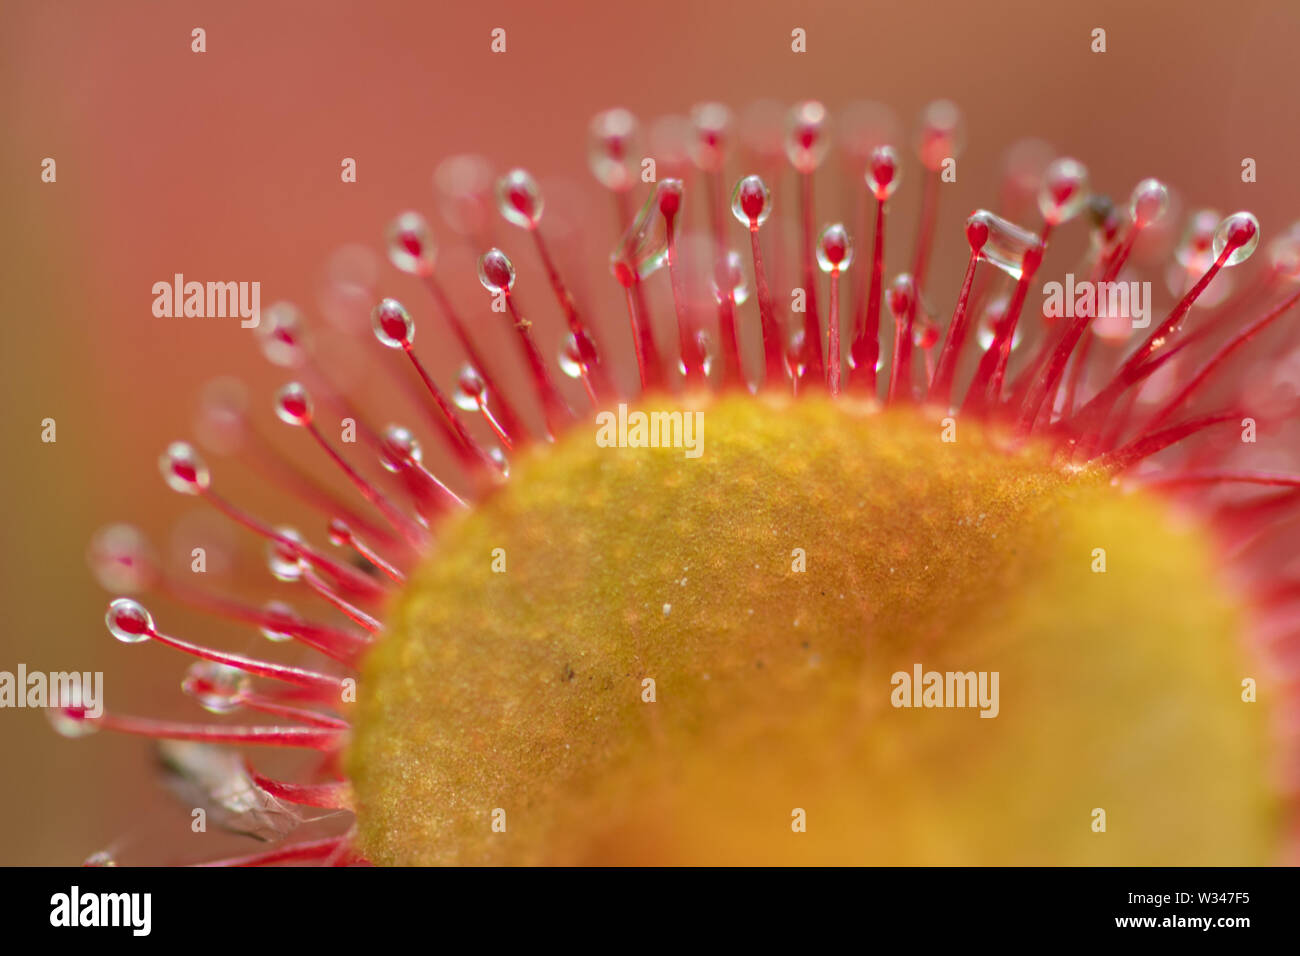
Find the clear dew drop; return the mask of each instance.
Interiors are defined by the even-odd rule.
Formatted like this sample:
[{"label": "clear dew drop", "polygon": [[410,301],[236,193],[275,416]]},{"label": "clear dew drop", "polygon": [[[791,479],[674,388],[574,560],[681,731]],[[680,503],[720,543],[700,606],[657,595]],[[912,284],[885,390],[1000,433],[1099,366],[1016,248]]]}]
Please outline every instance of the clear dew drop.
[{"label": "clear dew drop", "polygon": [[[981,350],[987,350],[992,344],[999,327],[1005,320],[1010,301],[1009,296],[1001,295],[990,303],[986,309],[977,328],[977,339]],[[1011,349],[1015,350],[1022,338],[1022,331],[1019,323],[1012,336]]]},{"label": "clear dew drop", "polygon": [[593,118],[589,127],[588,161],[590,169],[598,182],[613,191],[625,191],[634,184],[633,162],[638,121],[627,109],[615,108],[598,114]]},{"label": "clear dew drop", "polygon": [[199,405],[194,420],[194,431],[199,444],[207,450],[226,455],[238,452],[243,446],[246,436],[246,417],[248,405],[248,389],[238,378],[223,376],[206,381],[200,392]]},{"label": "clear dew drop", "polygon": [[629,285],[632,275],[644,280],[663,266],[667,259],[668,249],[668,239],[666,221],[659,209],[660,194],[656,188],[647,199],[611,254],[610,259],[611,271],[623,286]]},{"label": "clear dew drop", "polygon": [[1168,188],[1163,182],[1154,178],[1147,178],[1136,184],[1130,198],[1129,209],[1130,219],[1140,228],[1145,228],[1160,220],[1167,212],[1170,200]]},{"label": "clear dew drop", "polygon": [[[266,613],[282,619],[286,624],[293,623],[300,623],[301,619],[293,607],[281,601],[272,600],[266,603],[263,608]],[[268,623],[262,625],[259,629],[261,634],[269,641],[280,643],[292,640],[294,636],[292,632],[277,628]]]},{"label": "clear dew drop", "polygon": [[478,262],[478,277],[484,288],[493,293],[508,291],[513,288],[516,276],[515,269],[509,257],[499,249],[493,248],[482,255]]},{"label": "clear dew drop", "polygon": [[533,176],[524,169],[517,168],[508,172],[497,181],[496,190],[498,210],[504,219],[512,224],[522,228],[531,230],[537,227],[540,221],[544,206],[541,190]]},{"label": "clear dew drop", "polygon": [[[700,329],[695,334],[695,341],[697,353],[700,359],[702,373],[707,377],[712,371],[715,355],[715,350],[713,342],[707,330]],[[683,365],[681,373],[685,374],[686,370]]]},{"label": "clear dew drop", "polygon": [[561,370],[567,377],[576,379],[580,377],[584,371],[579,343],[575,334],[571,332],[564,336],[558,356],[558,363]]},{"label": "clear dew drop", "polygon": [[[295,582],[301,580],[303,573],[303,564],[299,550],[288,543],[272,539],[267,544],[268,568],[276,579],[285,582]],[[304,540],[295,529],[283,526],[276,529],[276,533],[290,542],[300,543]]]},{"label": "clear dew drop", "polygon": [[1089,199],[1089,177],[1087,168],[1075,159],[1064,157],[1053,160],[1045,169],[1038,195],[1038,207],[1045,221],[1055,226],[1071,220],[1083,210]]},{"label": "clear dew drop", "polygon": [[1268,248],[1268,255],[1270,266],[1276,275],[1285,280],[1293,282],[1300,279],[1300,221],[1288,227],[1285,232],[1273,239]]},{"label": "clear dew drop", "polygon": [[1038,235],[1012,223],[986,210],[978,210],[968,218],[968,236],[970,226],[981,225],[987,230],[987,236],[979,250],[980,257],[996,266],[1018,281],[1025,271],[1027,256],[1035,254],[1041,246],[1041,239]]},{"label": "clear dew drop", "polygon": [[787,119],[785,145],[786,155],[792,165],[801,173],[808,174],[816,170],[827,156],[831,143],[829,114],[823,104],[817,101],[809,100],[796,105],[791,111]]},{"label": "clear dew drop", "polygon": [[715,265],[712,286],[715,298],[718,302],[722,302],[729,291],[735,304],[740,305],[747,301],[750,295],[750,289],[745,270],[743,257],[735,250],[729,250]]},{"label": "clear dew drop", "polygon": [[949,100],[937,100],[927,105],[922,112],[915,143],[917,156],[925,168],[932,171],[940,169],[946,159],[954,159],[960,154],[964,146],[964,122],[960,109]]},{"label": "clear dew drop", "polygon": [[762,226],[770,216],[772,209],[772,200],[771,193],[762,178],[756,175],[749,175],[739,180],[733,190],[731,201],[731,208],[734,216],[744,227]]},{"label": "clear dew drop", "polygon": [[460,410],[477,412],[487,401],[487,386],[482,376],[472,364],[466,362],[462,367],[458,376],[457,387],[453,395],[453,402]]},{"label": "clear dew drop", "polygon": [[419,442],[409,430],[402,426],[390,425],[385,430],[380,453],[380,464],[389,472],[398,473],[404,470],[410,461],[418,462],[422,460],[422,450]]},{"label": "clear dew drop", "polygon": [[483,234],[491,218],[491,201],[494,184],[493,168],[483,156],[471,154],[458,154],[446,158],[436,167],[433,177],[434,190],[439,200],[439,209],[444,219],[452,229],[461,235],[471,237]]},{"label": "clear dew drop", "polygon": [[825,273],[841,271],[849,268],[853,260],[853,249],[851,240],[844,224],[836,223],[826,227],[822,232],[817,243],[815,255],[820,269]]},{"label": "clear dew drop", "polygon": [[45,710],[47,719],[57,734],[63,737],[71,739],[86,737],[99,730],[98,722],[86,715],[83,706],[51,706]]},{"label": "clear dew drop", "polygon": [[493,447],[488,452],[489,456],[493,461],[499,473],[502,478],[507,478],[510,473],[510,469],[508,460],[503,450],[498,447]]},{"label": "clear dew drop", "polygon": [[395,217],[387,228],[386,238],[388,254],[391,263],[399,270],[408,274],[422,276],[432,274],[436,257],[436,246],[428,223],[422,215],[413,211],[406,211]]},{"label": "clear dew drop", "polygon": [[1216,230],[1213,239],[1213,254],[1216,260],[1229,245],[1236,245],[1225,261],[1225,266],[1234,266],[1247,260],[1259,245],[1260,239],[1260,227],[1257,218],[1248,211],[1239,211],[1226,217]]},{"label": "clear dew drop", "polygon": [[235,712],[241,707],[250,683],[245,674],[237,668],[210,661],[199,661],[191,666],[181,684],[182,691],[193,699],[204,709],[211,713],[221,715]]},{"label": "clear dew drop", "polygon": [[181,494],[196,495],[206,490],[210,485],[210,473],[202,459],[190,444],[183,442],[172,442],[158,460],[160,471],[169,488]]},{"label": "clear dew drop", "polygon": [[156,561],[153,551],[144,535],[135,526],[123,523],[115,523],[99,529],[92,537],[87,549],[87,562],[98,583],[107,591],[129,594],[137,593],[147,588],[151,582]]},{"label": "clear dew drop", "polygon": [[864,176],[867,187],[878,201],[885,202],[896,192],[901,182],[901,162],[895,149],[888,145],[880,145],[872,151]]},{"label": "clear dew drop", "polygon": [[119,866],[116,860],[108,851],[99,851],[87,857],[83,863],[83,867],[91,868],[112,867]]},{"label": "clear dew drop", "polygon": [[139,643],[149,640],[155,629],[154,622],[149,612],[140,603],[128,598],[118,598],[111,601],[105,616],[105,622],[108,629],[115,638],[124,643]]},{"label": "clear dew drop", "polygon": [[379,342],[387,347],[395,349],[405,349],[412,344],[415,332],[414,321],[400,301],[392,298],[384,298],[373,308],[371,316],[372,328]]},{"label": "clear dew drop", "polygon": [[1215,257],[1213,250],[1214,237],[1223,217],[1216,209],[1199,209],[1190,215],[1186,226],[1174,253],[1176,261],[1186,272],[1202,273],[1211,265]]},{"label": "clear dew drop", "polygon": [[916,297],[915,284],[912,276],[908,273],[901,273],[892,280],[887,290],[886,297],[886,303],[891,315],[897,323],[902,324],[913,309]]},{"label": "clear dew drop", "polygon": [[724,105],[716,102],[704,102],[693,107],[690,114],[690,123],[694,134],[690,141],[689,151],[691,160],[700,170],[710,172],[721,171],[725,163],[727,147],[730,139],[733,122],[732,112]]},{"label": "clear dew drop", "polygon": [[856,159],[860,168],[866,164],[877,147],[900,141],[901,126],[894,111],[878,102],[864,101],[855,101],[842,108],[837,115],[837,138],[847,153]]},{"label": "clear dew drop", "polygon": [[276,302],[263,310],[256,334],[264,357],[276,367],[293,368],[301,366],[306,359],[306,336],[304,319],[298,307],[289,302]]},{"label": "clear dew drop", "polygon": [[277,417],[284,423],[297,427],[309,425],[313,414],[313,407],[309,394],[300,383],[292,382],[285,385],[277,392],[274,404]]}]

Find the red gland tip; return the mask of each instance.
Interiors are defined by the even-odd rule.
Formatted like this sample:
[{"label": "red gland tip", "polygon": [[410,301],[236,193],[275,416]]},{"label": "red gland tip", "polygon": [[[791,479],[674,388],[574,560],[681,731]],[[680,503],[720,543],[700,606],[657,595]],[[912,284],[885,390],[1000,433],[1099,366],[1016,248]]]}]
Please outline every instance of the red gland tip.
[{"label": "red gland tip", "polygon": [[895,149],[888,145],[882,145],[875,148],[871,154],[865,176],[867,187],[878,201],[883,202],[889,199],[897,190],[901,182],[899,157]]},{"label": "red gland tip", "polygon": [[544,206],[543,195],[534,177],[524,169],[517,168],[508,172],[497,181],[496,190],[498,208],[503,218],[514,225],[533,231],[538,227]]},{"label": "red gland tip", "polygon": [[771,214],[771,193],[761,177],[754,175],[749,175],[738,181],[732,195],[732,212],[740,223],[754,230],[761,226]]},{"label": "red gland tip", "polygon": [[112,636],[125,643],[137,643],[145,641],[157,633],[152,616],[140,603],[128,598],[117,598],[109,604],[105,617],[106,624]]},{"label": "red gland tip", "polygon": [[307,426],[312,422],[313,406],[309,395],[301,383],[291,382],[282,387],[276,396],[275,403],[276,414],[284,423],[298,427]]},{"label": "red gland tip", "polygon": [[180,494],[200,495],[210,487],[210,474],[206,465],[191,445],[185,442],[173,442],[167,448],[159,460],[160,471],[169,487]]},{"label": "red gland tip", "polygon": [[509,257],[499,249],[493,248],[480,257],[478,265],[478,273],[481,284],[490,292],[510,292],[515,281],[515,269]]},{"label": "red gland tip", "polygon": [[387,237],[388,255],[391,263],[401,271],[412,275],[427,276],[432,274],[435,262],[436,248],[429,225],[422,215],[413,211],[406,211],[395,217],[388,228]]},{"label": "red gland tip", "polygon": [[377,339],[384,345],[390,348],[409,349],[413,341],[415,330],[414,322],[405,308],[397,299],[385,298],[372,310],[372,325]]}]

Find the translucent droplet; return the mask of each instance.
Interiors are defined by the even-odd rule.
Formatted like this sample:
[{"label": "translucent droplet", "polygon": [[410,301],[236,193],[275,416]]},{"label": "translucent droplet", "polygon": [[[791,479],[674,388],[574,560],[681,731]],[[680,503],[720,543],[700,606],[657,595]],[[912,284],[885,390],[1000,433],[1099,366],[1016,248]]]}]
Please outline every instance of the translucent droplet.
[{"label": "translucent droplet", "polygon": [[260,346],[267,360],[278,367],[291,368],[301,366],[306,359],[306,343],[305,324],[300,310],[293,304],[286,302],[277,302],[262,311],[257,331]]},{"label": "translucent droplet", "polygon": [[[1007,319],[1007,311],[1010,301],[1008,296],[1002,295],[990,302],[983,315],[977,329],[977,339],[981,349],[986,350],[992,345],[999,327]],[[1018,323],[1012,336],[1011,347],[1013,351],[1019,344],[1022,336],[1021,327]]]},{"label": "translucent droplet", "polygon": [[405,308],[398,300],[391,298],[384,298],[372,311],[371,319],[374,332],[378,340],[387,347],[397,349],[405,349],[412,344],[415,332],[414,322]]},{"label": "translucent droplet", "polygon": [[897,190],[901,181],[901,165],[897,153],[892,146],[882,145],[873,150],[868,162],[865,179],[868,188],[876,199],[882,202],[888,200]]},{"label": "translucent droplet", "polygon": [[210,486],[210,474],[204,462],[191,445],[185,442],[173,442],[167,448],[159,460],[160,471],[169,488],[179,493],[191,495],[198,495]]},{"label": "translucent droplet", "polygon": [[817,101],[809,100],[796,105],[791,111],[787,120],[785,145],[787,157],[796,170],[802,173],[812,173],[822,162],[828,153],[831,143],[828,114],[823,104]]},{"label": "translucent droplet", "polygon": [[977,210],[968,219],[968,240],[972,229],[980,231],[981,225],[987,234],[978,249],[981,258],[995,265],[1018,281],[1023,274],[1030,257],[1041,254],[1041,240],[1039,236],[1012,223],[986,210]]},{"label": "translucent droplet", "polygon": [[955,104],[947,100],[937,100],[927,105],[922,111],[916,142],[917,155],[923,166],[932,171],[940,169],[946,159],[955,159],[961,152],[964,146],[964,122],[960,111]]},{"label": "translucent droplet", "polygon": [[268,566],[273,576],[278,580],[285,582],[295,582],[301,580],[303,573],[303,565],[300,549],[293,545],[302,543],[303,539],[295,529],[288,527],[280,527],[275,529],[280,538],[287,539],[287,541],[275,540],[268,541],[267,549],[268,557]]},{"label": "translucent droplet", "polygon": [[859,169],[868,163],[873,152],[877,147],[901,141],[900,137],[901,127],[893,110],[879,103],[867,101],[856,101],[843,108],[837,115],[837,138],[847,152],[857,160]]},{"label": "translucent droplet", "polygon": [[784,358],[787,373],[795,380],[801,379],[807,367],[806,334],[803,328],[797,328],[789,337]]},{"label": "translucent droplet", "polygon": [[734,304],[739,305],[747,301],[750,294],[742,256],[737,251],[729,251],[715,264],[713,283],[714,296],[720,303],[730,291]]},{"label": "translucent droplet", "polygon": [[682,181],[676,178],[666,178],[659,181],[655,190],[656,203],[660,213],[665,219],[670,220],[674,219],[680,210],[682,204],[684,188]]},{"label": "translucent droplet", "polygon": [[235,454],[242,446],[246,435],[247,387],[234,377],[223,376],[211,380],[204,384],[199,397],[199,406],[194,419],[194,430],[199,443],[208,450],[223,454]]},{"label": "translucent droplet", "polygon": [[656,159],[658,171],[679,177],[686,174],[692,161],[692,154],[696,132],[690,120],[680,115],[666,115],[657,119],[650,128],[649,136],[651,153]]},{"label": "translucent droplet", "polygon": [[691,111],[690,120],[694,133],[690,150],[691,159],[700,170],[707,171],[721,171],[725,164],[726,152],[730,137],[733,120],[731,112],[725,105],[713,101],[696,105]]},{"label": "translucent droplet", "polygon": [[99,851],[87,857],[83,863],[83,867],[93,868],[108,867],[116,867],[118,864],[113,856],[107,851]]},{"label": "translucent droplet", "polygon": [[772,211],[771,193],[761,177],[754,175],[749,175],[738,181],[733,191],[731,205],[734,217],[745,227],[761,226],[766,222]]},{"label": "translucent droplet", "polygon": [[300,624],[302,619],[291,606],[283,602],[273,600],[264,605],[263,610],[269,615],[283,620],[278,626],[268,622],[259,627],[261,633],[267,640],[278,643],[288,642],[294,638],[294,633],[286,628],[290,626]]},{"label": "translucent droplet", "polygon": [[389,259],[396,268],[411,275],[424,276],[432,274],[436,256],[436,248],[429,225],[423,216],[413,211],[406,211],[394,218],[388,228],[386,235]]},{"label": "translucent droplet", "polygon": [[484,157],[473,154],[456,154],[441,161],[435,169],[433,176],[433,187],[439,202],[439,210],[447,224],[460,235],[474,237],[484,234],[492,218],[493,208],[492,199],[495,177],[492,166]]},{"label": "translucent droplet", "polygon": [[350,526],[342,519],[336,517],[329,520],[327,527],[327,535],[332,545],[339,547],[349,544],[353,541],[353,535]]},{"label": "translucent droplet", "polygon": [[385,430],[380,453],[380,464],[389,472],[398,473],[405,469],[411,461],[418,462],[422,460],[422,451],[419,442],[407,428],[390,424]]},{"label": "translucent droplet", "polygon": [[501,477],[504,478],[508,477],[510,472],[509,462],[504,453],[499,447],[494,447],[489,450],[489,456],[493,461],[496,466]]},{"label": "translucent droplet", "polygon": [[[1174,254],[1176,262],[1183,268],[1177,271],[1202,273],[1213,261],[1212,247],[1214,235],[1223,217],[1218,211],[1211,209],[1200,209],[1190,215]],[[1183,285],[1181,279],[1177,283]]]},{"label": "translucent droplet", "polygon": [[816,256],[819,266],[824,273],[838,272],[848,268],[853,261],[853,250],[851,240],[843,224],[836,223],[826,227],[821,233],[816,249]]},{"label": "translucent droplet", "polygon": [[183,692],[197,701],[202,708],[214,714],[228,714],[236,711],[242,706],[244,697],[250,685],[247,675],[237,668],[209,661],[198,661],[190,667],[181,685]]},{"label": "translucent droplet", "polygon": [[509,257],[499,249],[493,248],[481,256],[478,263],[478,273],[479,279],[484,288],[491,292],[509,291],[513,287],[515,280],[515,269]]},{"label": "translucent droplet", "polygon": [[915,283],[910,273],[902,273],[894,278],[887,290],[886,297],[887,306],[896,323],[903,323],[913,311],[916,299]]},{"label": "translucent droplet", "polygon": [[655,190],[648,198],[610,256],[611,271],[623,286],[630,285],[634,277],[644,279],[659,269],[666,262],[668,250],[666,223],[658,208],[658,194]]},{"label": "translucent droplet", "polygon": [[87,562],[98,583],[107,591],[130,594],[146,589],[153,579],[156,560],[146,538],[134,525],[117,523],[100,528],[92,537],[87,549]]},{"label": "translucent droplet", "polygon": [[[711,337],[706,330],[700,329],[695,334],[695,341],[696,349],[700,362],[701,371],[705,376],[709,375],[713,366],[715,351]],[[681,370],[684,375],[687,371],[683,366]]]},{"label": "translucent droplet", "polygon": [[1055,226],[1073,219],[1082,211],[1089,198],[1089,184],[1088,171],[1082,163],[1070,158],[1059,158],[1050,163],[1044,173],[1038,197],[1038,207],[1046,222]]},{"label": "translucent droplet", "polygon": [[486,383],[476,368],[471,363],[465,363],[458,374],[457,387],[453,393],[452,400],[457,407],[465,411],[478,412],[487,400],[487,388]]},{"label": "translucent droplet", "polygon": [[1246,211],[1239,211],[1225,218],[1216,231],[1213,238],[1213,253],[1216,260],[1230,246],[1234,247],[1225,261],[1225,266],[1234,266],[1247,260],[1259,245],[1260,237],[1259,223],[1254,215]]},{"label": "translucent droplet", "polygon": [[1053,148],[1043,140],[1031,136],[1016,141],[1005,151],[1002,162],[1003,168],[1004,191],[1009,201],[1017,204],[1025,199],[1037,200],[1047,168],[1056,157]]},{"label": "translucent droplet", "polygon": [[580,346],[574,333],[569,333],[563,337],[558,357],[558,363],[561,370],[566,376],[575,379],[580,377],[584,371]]},{"label": "translucent droplet", "polygon": [[1286,231],[1274,238],[1267,249],[1271,268],[1279,277],[1288,281],[1300,280],[1300,221],[1288,227]]},{"label": "translucent droplet", "polygon": [[616,108],[597,114],[591,122],[589,129],[589,165],[595,178],[607,188],[616,191],[624,191],[632,186],[635,178],[633,173],[634,143],[637,130],[636,118],[626,109]]},{"label": "translucent droplet", "polygon": [[128,598],[117,598],[111,602],[105,616],[105,622],[111,634],[117,639],[125,643],[138,643],[149,640],[155,630],[153,619],[147,610],[140,603]]},{"label": "translucent droplet", "polygon": [[536,180],[525,170],[517,168],[508,172],[497,181],[496,192],[499,212],[508,222],[525,229],[535,229],[540,221],[544,205],[542,194]]},{"label": "translucent droplet", "polygon": [[98,720],[90,717],[83,706],[52,706],[45,709],[46,717],[57,734],[66,738],[74,739],[88,736],[99,730]]},{"label": "translucent droplet", "polygon": [[274,404],[277,416],[281,421],[294,426],[306,426],[312,421],[313,407],[309,394],[300,383],[292,382],[282,387],[277,393]]},{"label": "translucent droplet", "polygon": [[1139,229],[1153,224],[1163,217],[1169,206],[1169,194],[1167,186],[1156,178],[1147,178],[1138,183],[1131,194],[1129,208],[1130,218]]},{"label": "translucent droplet", "polygon": [[913,340],[915,345],[920,348],[926,350],[933,348],[938,342],[940,335],[940,329],[937,323],[927,315],[919,315],[914,323],[913,332]]}]

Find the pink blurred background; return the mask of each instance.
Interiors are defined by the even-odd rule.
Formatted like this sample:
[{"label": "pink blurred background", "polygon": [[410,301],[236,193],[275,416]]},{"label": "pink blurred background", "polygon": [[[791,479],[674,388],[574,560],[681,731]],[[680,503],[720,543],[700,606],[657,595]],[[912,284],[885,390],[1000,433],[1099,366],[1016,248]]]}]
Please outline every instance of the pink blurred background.
[{"label": "pink blurred background", "polygon": [[[3,500],[0,669],[104,670],[110,708],[161,715],[193,715],[177,686],[185,663],[160,648],[116,645],[100,623],[106,598],[85,567],[85,545],[96,529],[113,520],[135,521],[169,560],[176,521],[219,548],[225,536],[193,518],[199,509],[163,489],[154,460],[167,441],[188,436],[199,387],[218,374],[241,377],[259,411],[285,375],[268,367],[236,320],[155,319],[151,285],[180,271],[197,280],[260,279],[264,304],[290,298],[314,314],[324,263],[339,246],[360,241],[378,252],[388,218],[406,207],[437,213],[430,173],[446,155],[477,151],[501,168],[523,163],[542,180],[563,266],[609,339],[627,347],[621,299],[606,267],[614,214],[586,169],[586,125],[595,111],[622,104],[647,121],[713,99],[739,109],[752,100],[820,98],[833,110],[863,98],[890,105],[909,130],[925,102],[946,95],[964,108],[968,132],[957,183],[945,188],[931,292],[948,309],[967,253],[957,229],[971,207],[995,204],[1006,147],[1029,135],[1088,162],[1096,187],[1122,198],[1140,177],[1164,176],[1191,204],[1256,211],[1266,238],[1300,215],[1295,51],[1300,48],[1300,7],[1293,3],[1086,2],[900,3],[829,2],[493,3],[62,2],[9,1],[0,12],[0,179],[2,195]],[[59,739],[36,711],[0,710],[0,863],[71,864],[110,846],[126,861],[201,858],[210,848],[188,832],[188,813],[161,798],[147,744],[127,738]],[[466,312],[483,312],[470,254],[435,217],[444,246],[440,273]],[[500,225],[497,240],[520,249],[520,289],[552,344],[561,325],[518,232]],[[153,608],[170,630],[240,651],[266,643],[159,602]],[[910,251],[919,180],[912,164],[893,207],[893,250]],[[212,461],[229,495],[256,507],[266,493],[238,462]],[[444,382],[462,359],[425,332],[422,355]],[[416,284],[384,265],[379,288],[430,311]],[[856,216],[831,185],[819,189],[819,220]],[[324,460],[273,422],[266,428],[324,472]],[[228,536],[237,555],[257,562],[261,550],[243,534]],[[1258,161],[1259,182],[1242,184],[1239,166],[1246,155]],[[508,53],[489,52],[492,28],[507,29]],[[1108,53],[1089,52],[1092,28],[1107,29]],[[339,182],[342,158],[357,159],[358,183]],[[57,419],[58,443],[40,442],[40,421]],[[57,160],[58,183],[40,182],[42,158]],[[190,52],[192,28],[207,30],[207,53]],[[807,54],[790,52],[793,28],[807,30]]]}]

